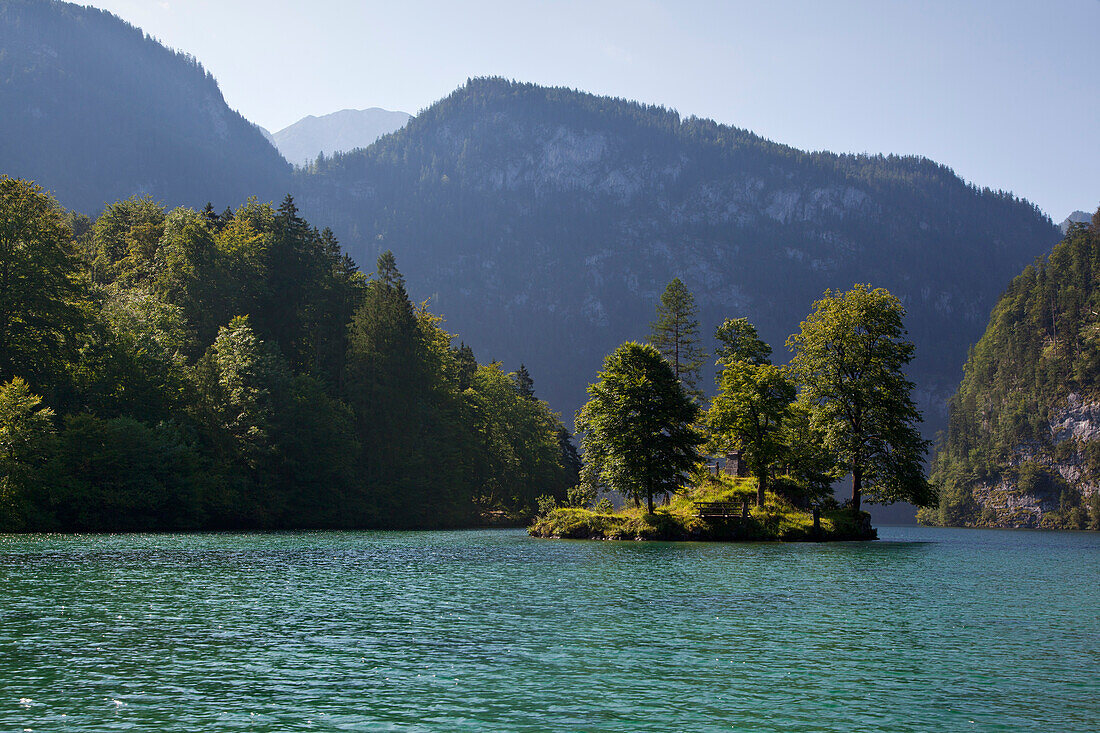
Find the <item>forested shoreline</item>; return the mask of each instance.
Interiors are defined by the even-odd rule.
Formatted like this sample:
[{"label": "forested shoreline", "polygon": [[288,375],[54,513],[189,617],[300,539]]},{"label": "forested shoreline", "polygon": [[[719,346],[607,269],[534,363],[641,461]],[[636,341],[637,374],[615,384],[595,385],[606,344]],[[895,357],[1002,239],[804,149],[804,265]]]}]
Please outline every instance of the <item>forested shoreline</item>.
[{"label": "forested shoreline", "polygon": [[63,210],[44,190],[29,182],[2,176],[0,183],[0,531],[136,531],[222,529],[473,527],[490,516],[518,519],[530,516],[540,495],[563,498],[579,476],[579,460],[561,421],[535,394],[526,368],[510,374],[498,363],[478,364],[471,349],[456,341],[425,303],[412,303],[392,254],[383,252],[372,275],[362,274],[328,229],[318,230],[300,217],[289,195],[277,208],[252,199],[235,210],[164,208],[146,197],[112,203],[95,219]]},{"label": "forested shoreline", "polygon": [[1097,406],[1100,397],[1100,209],[1089,222],[1072,224],[1062,242],[1012,280],[991,314],[985,335],[971,349],[961,384],[950,402],[950,421],[932,465],[932,478],[940,488],[940,507],[922,510],[918,517],[922,523],[952,526],[1025,527],[1052,529],[1100,529],[1100,441],[1097,434]]}]

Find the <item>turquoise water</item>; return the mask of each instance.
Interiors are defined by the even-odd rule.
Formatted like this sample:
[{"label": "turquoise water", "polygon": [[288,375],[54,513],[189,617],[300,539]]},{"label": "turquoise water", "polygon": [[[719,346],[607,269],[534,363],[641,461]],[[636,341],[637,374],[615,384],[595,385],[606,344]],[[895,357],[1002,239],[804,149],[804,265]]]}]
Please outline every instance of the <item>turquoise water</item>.
[{"label": "turquoise water", "polygon": [[879,543],[825,545],[613,543],[532,540],[519,531],[0,537],[0,730],[65,731],[529,730],[642,731],[763,730],[788,731],[1100,731],[1100,534],[882,528]]}]

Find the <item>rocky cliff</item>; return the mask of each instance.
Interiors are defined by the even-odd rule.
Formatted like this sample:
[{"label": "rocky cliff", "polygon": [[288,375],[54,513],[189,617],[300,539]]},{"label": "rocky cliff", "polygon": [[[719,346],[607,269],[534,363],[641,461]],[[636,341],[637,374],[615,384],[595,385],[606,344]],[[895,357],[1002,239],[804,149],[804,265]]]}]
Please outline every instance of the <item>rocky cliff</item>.
[{"label": "rocky cliff", "polygon": [[970,354],[961,386],[950,402],[949,428],[934,462],[933,481],[940,487],[941,507],[921,512],[922,521],[951,525],[1082,529],[1100,529],[1100,213],[1088,225],[1076,224],[1054,250],[1015,278],[994,309],[985,334]]}]

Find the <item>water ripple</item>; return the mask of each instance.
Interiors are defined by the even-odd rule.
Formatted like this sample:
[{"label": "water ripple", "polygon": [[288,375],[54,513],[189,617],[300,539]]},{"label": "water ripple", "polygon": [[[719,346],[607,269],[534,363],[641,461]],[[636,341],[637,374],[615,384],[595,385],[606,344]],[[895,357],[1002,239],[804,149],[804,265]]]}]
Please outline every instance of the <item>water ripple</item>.
[{"label": "water ripple", "polygon": [[886,528],[879,543],[814,545],[553,542],[529,539],[519,531],[218,535],[0,536],[0,727],[6,730],[321,731],[556,730],[616,731],[725,730],[830,731],[1028,730],[1096,731],[1100,718],[1100,537],[1095,534],[1000,532]]}]

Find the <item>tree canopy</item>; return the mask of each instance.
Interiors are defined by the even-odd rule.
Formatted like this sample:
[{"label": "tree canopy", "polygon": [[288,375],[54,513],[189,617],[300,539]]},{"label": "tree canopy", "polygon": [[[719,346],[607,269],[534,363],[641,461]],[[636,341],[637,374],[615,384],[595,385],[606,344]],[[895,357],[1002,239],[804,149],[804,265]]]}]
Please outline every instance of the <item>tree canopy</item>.
[{"label": "tree canopy", "polygon": [[769,472],[773,464],[787,453],[788,443],[784,428],[796,393],[783,368],[770,363],[770,347],[757,336],[756,329],[744,318],[734,320],[728,319],[717,328],[716,336],[720,343],[717,352],[721,369],[718,379],[718,392],[707,414],[707,424],[716,445],[740,448],[757,480],[757,504],[764,505]]},{"label": "tree canopy", "polygon": [[698,409],[669,364],[654,347],[628,341],[606,357],[597,382],[587,388],[590,399],[578,414],[575,427],[582,440],[587,482],[618,491],[638,501],[645,497],[649,513],[653,512],[653,495],[677,492],[683,486],[686,475],[699,461],[698,447],[703,443],[703,436],[693,427]]},{"label": "tree canopy", "polygon": [[111,203],[94,222],[62,211],[37,185],[0,177],[0,530],[118,530],[469,526],[484,516],[528,517],[541,494],[563,499],[577,479],[576,456],[560,418],[534,395],[529,372],[517,382],[495,365],[479,366],[473,353],[441,328],[441,318],[410,301],[393,253],[383,252],[370,279],[361,275],[328,230],[319,231],[301,218],[290,196],[277,208],[251,200],[235,210],[167,210],[146,197]]},{"label": "tree canopy", "polygon": [[883,288],[873,289],[866,285],[857,285],[847,292],[827,290],[822,298],[814,303],[813,311],[786,344],[795,353],[789,365],[800,389],[799,400],[808,407],[812,423],[819,429],[826,447],[835,454],[843,471],[852,475],[852,508],[858,510],[862,499],[883,503],[905,500],[921,506],[935,501],[923,473],[923,458],[929,446],[916,429],[921,417],[911,397],[913,386],[904,373],[913,356],[913,344],[907,340],[903,324],[904,310],[899,300]]},{"label": "tree canopy", "polygon": [[667,286],[661,297],[657,307],[657,317],[651,326],[650,342],[671,365],[674,375],[683,385],[688,394],[700,401],[703,395],[699,387],[700,370],[705,361],[705,353],[700,345],[698,317],[694,297],[679,278],[674,278]]}]

